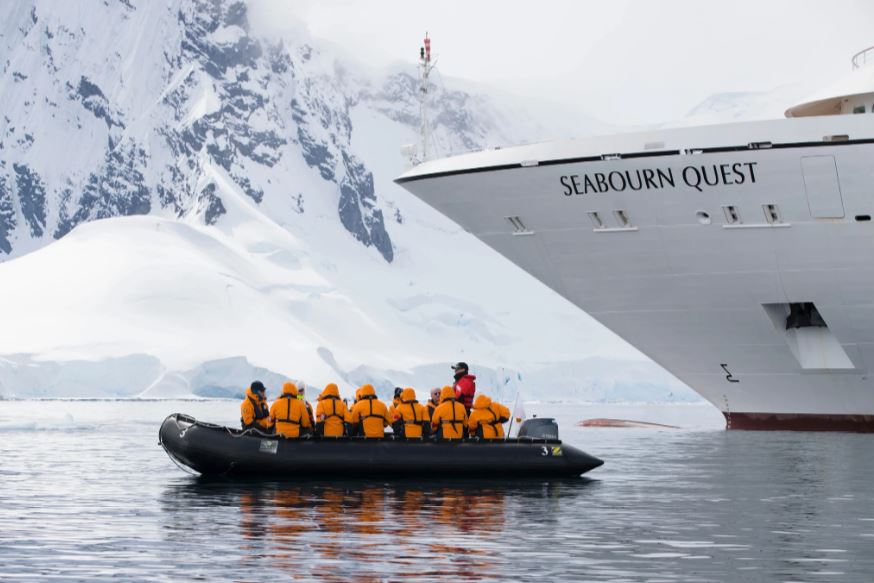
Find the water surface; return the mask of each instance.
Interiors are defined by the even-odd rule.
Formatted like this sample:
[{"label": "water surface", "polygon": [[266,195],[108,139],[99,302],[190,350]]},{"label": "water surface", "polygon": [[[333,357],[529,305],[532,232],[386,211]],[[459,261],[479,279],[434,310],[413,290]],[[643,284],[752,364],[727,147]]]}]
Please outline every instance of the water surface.
[{"label": "water surface", "polygon": [[[402,580],[785,581],[870,581],[874,562],[874,435],[730,432],[720,430],[718,414],[703,406],[594,408],[570,405],[539,405],[528,409],[559,417],[563,439],[607,461],[587,479],[545,481],[367,481],[232,482],[200,479],[178,470],[157,445],[157,428],[164,415],[181,410],[212,421],[235,423],[238,412],[234,402],[0,402],[0,580],[281,580],[293,576],[339,580]],[[599,416],[623,416],[684,425],[684,430],[584,429],[572,426],[580,418]]]}]

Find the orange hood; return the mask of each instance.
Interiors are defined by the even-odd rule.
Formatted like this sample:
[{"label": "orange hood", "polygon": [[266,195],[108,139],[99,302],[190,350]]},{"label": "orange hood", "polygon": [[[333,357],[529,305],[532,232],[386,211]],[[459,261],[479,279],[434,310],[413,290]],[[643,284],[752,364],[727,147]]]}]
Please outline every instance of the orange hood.
[{"label": "orange hood", "polygon": [[359,394],[360,398],[375,397],[376,395],[375,390],[373,386],[369,384],[365,384],[359,389],[360,393]]},{"label": "orange hood", "polygon": [[322,400],[331,397],[339,398],[339,393],[338,386],[333,383],[329,383],[325,388],[319,396],[317,400]]},{"label": "orange hood", "polygon": [[256,393],[252,391],[251,387],[246,389],[246,396],[255,401],[261,401],[262,399],[259,394]]},{"label": "orange hood", "polygon": [[455,392],[451,386],[444,386],[441,391],[440,398],[441,403],[448,400],[455,400]]},{"label": "orange hood", "polygon": [[297,387],[294,383],[290,382],[286,382],[283,386],[283,395],[289,395],[296,398],[298,395],[298,391]]},{"label": "orange hood", "polygon": [[487,396],[483,394],[479,394],[476,398],[473,404],[473,409],[488,409],[492,403],[492,400]]},{"label": "orange hood", "polygon": [[402,390],[400,397],[402,403],[409,403],[416,402],[416,394],[413,388],[408,387]]}]

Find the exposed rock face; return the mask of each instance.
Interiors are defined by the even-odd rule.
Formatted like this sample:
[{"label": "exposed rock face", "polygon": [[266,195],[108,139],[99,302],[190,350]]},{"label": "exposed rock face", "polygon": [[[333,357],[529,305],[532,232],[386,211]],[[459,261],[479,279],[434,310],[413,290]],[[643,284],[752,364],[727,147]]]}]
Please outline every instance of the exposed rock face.
[{"label": "exposed rock face", "polygon": [[14,164],[13,168],[15,176],[16,191],[20,207],[20,211],[28,227],[32,237],[42,237],[46,223],[46,196],[45,187],[38,174],[25,165]]},{"label": "exposed rock face", "polygon": [[[12,250],[10,236],[16,226],[16,214],[13,205],[12,190],[8,188],[5,177],[0,173],[0,253],[9,254]],[[2,165],[0,165],[0,170],[2,170]]]},{"label": "exposed rock face", "polygon": [[[391,263],[396,254],[372,173],[353,146],[353,109],[363,105],[391,122],[418,127],[418,88],[416,78],[401,72],[376,80],[354,75],[307,40],[266,40],[251,29],[248,3],[237,0],[172,0],[168,4],[135,0],[85,0],[88,8],[61,0],[16,1],[0,26],[0,46],[8,55],[0,64],[0,98],[6,105],[0,128],[0,261],[62,237],[83,222],[110,217],[151,213],[182,218],[193,214],[208,225],[218,225],[228,213],[228,187],[260,206],[268,193],[289,198],[288,206],[303,214],[303,198],[335,197],[338,226]],[[489,124],[478,119],[483,105],[467,93],[435,88],[435,127],[448,136],[450,149],[472,149],[485,145]],[[300,177],[300,160],[323,184],[304,193],[292,186]],[[392,206],[388,211],[401,226],[400,211]]]}]

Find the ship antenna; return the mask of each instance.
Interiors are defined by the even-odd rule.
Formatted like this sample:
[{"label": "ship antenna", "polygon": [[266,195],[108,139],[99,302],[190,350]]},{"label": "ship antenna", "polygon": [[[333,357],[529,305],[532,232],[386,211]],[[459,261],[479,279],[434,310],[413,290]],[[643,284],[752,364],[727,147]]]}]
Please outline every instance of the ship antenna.
[{"label": "ship antenna", "polygon": [[423,43],[419,50],[419,63],[418,67],[420,112],[420,129],[419,144],[410,144],[402,146],[401,153],[407,159],[408,167],[427,161],[429,157],[430,127],[428,119],[428,96],[430,87],[429,78],[431,72],[436,65],[436,58],[432,63],[431,54],[431,41],[426,31]]},{"label": "ship antenna", "polygon": [[420,47],[419,77],[420,81],[420,116],[421,162],[428,161],[429,127],[427,109],[429,86],[429,74],[436,64],[431,62],[431,42],[427,32],[426,33],[422,47]]}]

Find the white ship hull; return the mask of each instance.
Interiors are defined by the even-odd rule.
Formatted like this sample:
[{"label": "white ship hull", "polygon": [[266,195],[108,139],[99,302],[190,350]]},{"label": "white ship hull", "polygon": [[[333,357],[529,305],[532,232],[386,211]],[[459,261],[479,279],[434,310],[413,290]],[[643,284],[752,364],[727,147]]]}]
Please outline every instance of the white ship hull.
[{"label": "white ship hull", "polygon": [[[398,179],[399,183],[585,311],[689,385],[724,412],[729,428],[874,430],[874,219],[874,115],[849,115],[712,126],[541,144],[465,155],[421,164]],[[814,305],[826,326],[786,327],[791,305]]]}]

